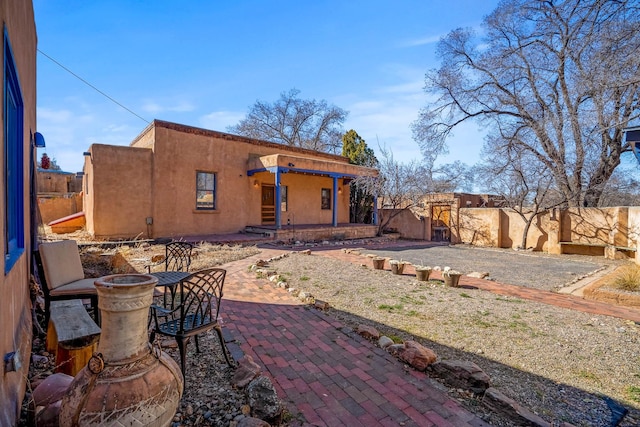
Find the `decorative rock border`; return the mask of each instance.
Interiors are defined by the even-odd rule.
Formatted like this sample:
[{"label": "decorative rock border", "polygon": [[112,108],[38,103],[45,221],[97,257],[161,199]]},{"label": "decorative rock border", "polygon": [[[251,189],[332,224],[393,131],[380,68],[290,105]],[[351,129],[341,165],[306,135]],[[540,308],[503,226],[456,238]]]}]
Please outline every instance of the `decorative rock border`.
[{"label": "decorative rock border", "polygon": [[[254,264],[249,267],[249,270],[255,272],[260,277],[266,277],[271,282],[275,282],[276,287],[285,289],[292,295],[305,303],[311,304],[315,304],[315,297],[308,292],[302,291],[296,288],[291,287],[286,281],[284,277],[280,276],[274,269],[269,268],[269,264],[275,261],[285,258],[292,254],[312,255],[310,249],[299,251],[293,251],[275,256],[265,260],[259,260]],[[324,302],[320,305],[324,311],[329,308],[329,303]]]},{"label": "decorative rock border", "polygon": [[[415,341],[406,341],[400,344],[395,344],[391,338],[383,335],[374,327],[362,324],[356,328],[356,332],[364,338],[371,341],[377,342],[378,346],[393,355],[406,364],[419,371],[427,371],[450,388],[461,389],[479,397],[486,408],[515,422],[519,425],[548,427],[552,425],[531,411],[491,386],[491,378],[479,366],[470,361],[451,360],[437,361],[437,356],[435,352]],[[568,423],[561,423],[559,427],[573,427]]]}]

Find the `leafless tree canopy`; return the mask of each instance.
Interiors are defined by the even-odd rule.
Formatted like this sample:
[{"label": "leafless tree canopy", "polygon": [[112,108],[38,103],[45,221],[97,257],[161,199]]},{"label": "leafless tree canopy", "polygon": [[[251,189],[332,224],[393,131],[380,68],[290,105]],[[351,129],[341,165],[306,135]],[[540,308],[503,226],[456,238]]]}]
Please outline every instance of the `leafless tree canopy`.
[{"label": "leafless tree canopy", "polygon": [[437,49],[442,62],[440,68],[426,73],[426,91],[435,96],[434,102],[423,109],[413,127],[414,135],[427,159],[432,159],[446,149],[446,138],[455,126],[465,121],[476,119],[499,134],[505,143],[525,149],[552,174],[555,186],[572,206],[596,206],[623,153],[630,149],[623,141],[623,128],[638,117],[640,78],[640,9],[639,1],[613,0],[569,0],[565,1],[519,0],[504,0],[484,21],[484,36],[478,39],[471,29],[456,29],[440,41]]},{"label": "leafless tree canopy", "polygon": [[283,92],[274,104],[258,100],[251,108],[247,116],[236,125],[226,128],[229,132],[247,137],[336,154],[340,152],[342,145],[341,137],[343,133],[342,126],[348,114],[345,110],[329,104],[324,100],[304,100],[298,98],[300,91],[295,88],[287,92]]},{"label": "leafless tree canopy", "polygon": [[499,197],[500,206],[512,210],[517,213],[524,223],[523,231],[519,247],[527,249],[527,237],[531,226],[539,215],[555,207],[566,205],[566,199],[562,193],[555,189],[553,175],[544,163],[538,161],[530,151],[518,146],[506,143],[501,137],[489,134],[483,155],[484,161],[477,166],[477,172],[478,180],[489,193]]}]

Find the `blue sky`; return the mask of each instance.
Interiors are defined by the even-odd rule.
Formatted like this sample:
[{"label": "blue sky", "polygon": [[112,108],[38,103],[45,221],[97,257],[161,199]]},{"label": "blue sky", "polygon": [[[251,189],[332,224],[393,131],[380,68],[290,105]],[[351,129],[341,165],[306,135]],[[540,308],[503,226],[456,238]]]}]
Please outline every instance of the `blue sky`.
[{"label": "blue sky", "polygon": [[[290,1],[193,0],[182,2],[163,0],[113,0],[97,1],[75,0],[33,0],[39,49],[147,121],[159,119],[221,131],[241,120],[256,100],[274,102],[282,92],[297,88],[302,99],[323,99],[350,112],[343,128],[356,130],[375,151],[381,143],[392,150],[396,159],[403,161],[420,158],[419,148],[412,138],[409,127],[428,100],[423,88],[425,71],[438,66],[435,50],[438,39],[456,27],[476,27],[497,4],[497,0],[462,0],[350,1],[346,0]],[[120,107],[39,53],[37,67],[38,111],[38,129],[45,137],[47,146],[45,150],[66,172],[82,171],[83,153],[93,143],[127,145],[148,125],[145,121]],[[476,163],[483,136],[474,125],[458,130],[450,141],[450,153],[443,161],[461,160],[470,164]]]}]

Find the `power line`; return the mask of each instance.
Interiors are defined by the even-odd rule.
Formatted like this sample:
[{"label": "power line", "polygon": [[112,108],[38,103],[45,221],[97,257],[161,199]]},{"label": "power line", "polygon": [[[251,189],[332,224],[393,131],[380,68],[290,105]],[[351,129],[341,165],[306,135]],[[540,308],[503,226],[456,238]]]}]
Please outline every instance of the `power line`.
[{"label": "power line", "polygon": [[136,113],[119,102],[96,87],[72,71],[56,60],[39,49],[37,49],[38,52],[72,75],[114,103],[125,110],[142,120],[149,125],[150,122]]}]

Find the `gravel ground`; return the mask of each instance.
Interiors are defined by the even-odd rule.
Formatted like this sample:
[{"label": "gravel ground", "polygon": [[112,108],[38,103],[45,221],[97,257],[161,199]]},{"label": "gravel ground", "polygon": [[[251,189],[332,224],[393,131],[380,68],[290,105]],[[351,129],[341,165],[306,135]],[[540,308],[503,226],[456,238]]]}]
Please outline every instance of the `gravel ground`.
[{"label": "gravel ground", "polygon": [[[601,397],[610,395],[631,411],[621,425],[627,427],[640,425],[640,327],[634,323],[603,316],[595,316],[473,290],[442,287],[440,282],[418,282],[411,276],[394,276],[390,272],[370,269],[369,260],[363,257],[366,267],[314,255],[310,256],[292,255],[272,264],[293,286],[309,291],[318,298],[330,302],[333,307],[329,313],[352,327],[362,323],[371,324],[387,335],[403,339],[416,339],[436,351],[440,359],[461,359],[474,361],[491,376],[494,386],[549,421],[567,421],[577,426],[609,426],[610,412]],[[233,389],[229,381],[234,371],[226,366],[214,333],[207,333],[201,339],[202,354],[196,355],[192,344],[188,358],[187,387],[172,426],[234,426],[246,409],[246,399],[243,393]],[[528,253],[507,253],[511,258],[495,258],[493,266],[507,265],[529,285],[551,290],[605,265],[602,259],[584,261],[572,260],[564,267],[552,265],[554,260],[541,259],[548,268],[533,271]],[[415,261],[433,265],[447,265],[465,272],[487,270],[495,280],[500,277],[498,269],[480,263],[496,256],[491,250],[478,250],[459,247],[428,248],[429,259],[421,260],[425,255],[418,253]],[[257,248],[219,247],[209,245],[197,248],[197,264],[218,264],[253,254]],[[33,354],[45,356],[45,362],[31,363],[28,387],[34,386],[53,371],[53,358],[44,351],[42,337],[35,336]],[[162,252],[159,247],[141,245],[123,250],[129,264],[139,267],[153,254]],[[97,276],[108,273],[98,261],[104,259],[98,252],[91,252],[83,260]],[[479,402],[452,389],[452,394],[465,402],[474,411]],[[411,260],[411,251],[389,252],[390,257]],[[178,361],[177,350],[165,342],[164,349]],[[493,425],[511,427],[510,421],[494,418]],[[29,426],[24,410],[19,426]],[[558,273],[546,279],[542,275],[557,268]],[[453,253],[459,254],[454,263]],[[27,392],[25,409],[30,396]],[[563,275],[565,270],[574,274]]]},{"label": "gravel ground", "polygon": [[447,246],[449,245],[418,248],[402,248],[391,250],[362,250],[379,256],[408,261],[414,264],[443,267],[448,266],[465,274],[473,272],[488,272],[490,278],[498,282],[553,291],[561,288],[584,277],[611,266],[619,265],[627,262],[619,260],[609,260],[602,257],[596,257],[572,255],[550,255],[537,252],[517,251],[506,249],[481,248],[465,245]]},{"label": "gravel ground", "polygon": [[[471,360],[489,374],[495,387],[550,422],[566,421],[578,426],[610,426],[610,411],[603,399],[604,395],[612,397],[629,409],[630,413],[620,426],[640,426],[640,326],[632,322],[604,316],[598,316],[474,290],[444,287],[440,281],[418,282],[414,277],[393,275],[388,271],[373,270],[368,259],[364,257],[362,266],[324,257],[319,254],[308,256],[294,254],[272,264],[292,287],[310,292],[314,296],[331,304],[330,314],[349,325],[371,324],[387,335],[405,340],[414,339],[433,349],[441,359]],[[562,260],[563,267],[553,265],[553,261],[547,257],[535,261],[527,256],[517,256],[499,259],[495,265],[509,265],[528,285],[544,288],[551,286],[530,264],[540,263],[552,270],[570,267],[567,279],[599,269],[599,264]],[[431,266],[451,261],[450,253],[462,254],[451,267],[467,272],[482,270],[473,260],[485,260],[494,255],[489,251],[441,247],[426,250]],[[391,252],[394,258],[412,259],[407,250]],[[491,421],[496,425],[515,425],[497,418]],[[562,286],[564,278],[553,283],[553,288]],[[389,252],[366,250],[366,253],[390,254]],[[472,410],[478,401],[466,400]],[[493,278],[498,278],[498,272],[490,271]]]}]

